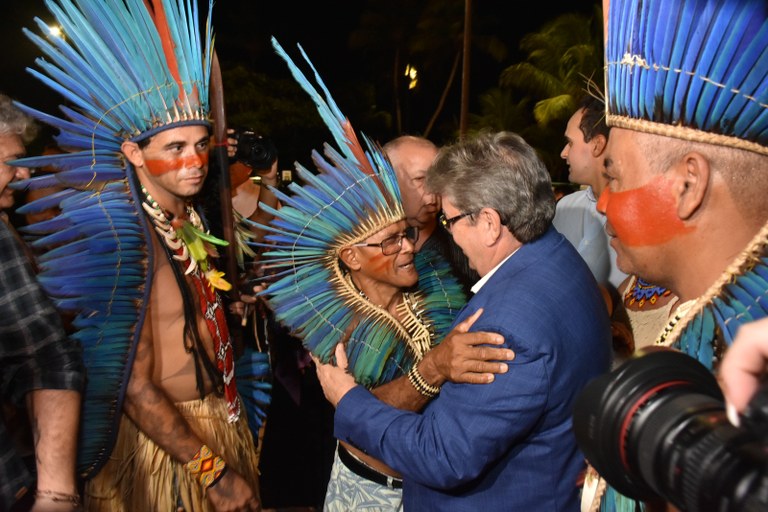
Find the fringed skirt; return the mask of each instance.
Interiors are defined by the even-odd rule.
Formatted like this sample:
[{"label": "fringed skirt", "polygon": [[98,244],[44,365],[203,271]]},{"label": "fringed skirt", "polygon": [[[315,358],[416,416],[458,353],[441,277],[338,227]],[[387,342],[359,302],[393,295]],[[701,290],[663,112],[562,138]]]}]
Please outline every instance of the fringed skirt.
[{"label": "fringed skirt", "polygon": [[[153,511],[174,511],[181,510],[192,512],[213,510],[197,481],[190,476],[183,466],[142,433],[128,417],[123,414],[115,446],[109,460],[98,474],[86,483],[85,496],[85,508],[89,511],[120,512]],[[175,404],[194,432],[217,454],[224,458],[228,466],[242,476],[251,484],[251,488],[258,494],[258,453],[244,413],[236,423],[228,423],[226,400],[209,394],[205,399],[185,402]]]}]

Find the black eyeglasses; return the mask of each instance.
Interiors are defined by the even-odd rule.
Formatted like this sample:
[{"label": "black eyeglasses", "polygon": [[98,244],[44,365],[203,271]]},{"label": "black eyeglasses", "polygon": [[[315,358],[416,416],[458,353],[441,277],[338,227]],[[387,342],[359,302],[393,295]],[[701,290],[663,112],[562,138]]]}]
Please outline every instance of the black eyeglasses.
[{"label": "black eyeglasses", "polygon": [[388,237],[380,242],[378,243],[367,243],[363,242],[354,244],[352,245],[356,247],[380,247],[382,251],[383,255],[394,255],[401,251],[403,239],[407,238],[410,242],[414,244],[418,241],[419,233],[418,227],[409,226],[404,232]]},{"label": "black eyeglasses", "polygon": [[440,213],[439,219],[441,223],[446,230],[450,232],[454,224],[458,221],[465,217],[472,215],[477,212],[465,212],[450,218],[446,218],[444,213]]}]

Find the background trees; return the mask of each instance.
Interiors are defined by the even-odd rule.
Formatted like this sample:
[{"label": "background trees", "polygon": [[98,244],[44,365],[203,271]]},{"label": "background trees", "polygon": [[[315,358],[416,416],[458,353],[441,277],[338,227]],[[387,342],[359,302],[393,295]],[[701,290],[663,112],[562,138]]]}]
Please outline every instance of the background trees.
[{"label": "background trees", "polygon": [[[457,137],[461,107],[461,57],[464,23],[464,0],[397,0],[356,2],[333,0],[325,2],[229,0],[217,3],[213,23],[216,34],[217,53],[221,62],[230,124],[249,127],[272,136],[279,148],[282,167],[291,168],[296,159],[311,168],[310,150],[321,149],[328,136],[308,98],[292,80],[284,63],[274,54],[269,40],[272,35],[298,60],[297,42],[304,47],[341,107],[358,129],[381,143],[401,133],[422,134],[441,144],[450,143]],[[563,143],[562,131],[588,76],[602,86],[602,44],[600,0],[550,0],[528,3],[523,14],[519,3],[506,0],[473,0],[472,49],[469,95],[469,131],[509,129],[520,133],[542,154],[556,180],[562,180],[565,170],[558,155]],[[24,71],[40,53],[22,34],[21,27],[33,27],[33,16],[47,17],[42,0],[22,2],[0,20],[0,37],[10,49],[0,80],[0,91],[45,112],[54,112],[62,100]],[[415,77],[405,75],[406,67],[417,70]]]},{"label": "background trees", "polygon": [[[340,106],[359,130],[382,143],[402,133],[423,135],[442,145],[458,138],[464,17],[464,0],[391,0],[387,2],[368,0],[355,11],[336,11],[338,28],[324,24],[302,32],[275,35],[298,63],[299,55],[293,40],[301,44],[320,72]],[[598,2],[569,4],[577,12],[544,12],[537,26],[530,17],[500,3],[477,1],[473,14],[469,130],[510,130],[520,133],[540,152],[555,181],[567,181],[567,170],[560,156],[564,127],[589,79],[602,87],[602,13]],[[223,64],[228,111],[232,120],[273,136],[281,151],[281,162],[288,167],[295,159],[308,165],[310,149],[319,149],[328,137],[310,103],[288,75],[285,65],[271,54],[271,47],[246,31],[232,29],[232,35],[218,45]],[[320,45],[314,38],[331,36],[334,42],[329,46]],[[233,10],[226,25],[243,23]],[[531,28],[517,39],[506,33]],[[345,21],[352,27],[342,34]]]}]

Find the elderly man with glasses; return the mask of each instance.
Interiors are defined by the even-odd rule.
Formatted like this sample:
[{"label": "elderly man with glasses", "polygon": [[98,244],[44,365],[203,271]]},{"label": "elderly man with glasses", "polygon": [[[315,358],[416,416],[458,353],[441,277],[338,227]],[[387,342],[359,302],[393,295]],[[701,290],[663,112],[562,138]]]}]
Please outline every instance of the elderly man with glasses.
[{"label": "elderly man with glasses", "polygon": [[336,350],[336,365],[320,364],[317,370],[327,398],[336,406],[334,436],[382,461],[403,475],[403,509],[425,511],[579,510],[577,479],[586,466],[570,428],[573,399],[589,380],[609,369],[611,345],[608,314],[596,282],[576,249],[551,226],[556,207],[549,174],[531,146],[514,133],[483,134],[442,149],[427,175],[426,188],[442,197],[442,222],[482,278],[473,286],[473,297],[455,319],[454,327],[482,312],[469,331],[494,332],[504,336],[504,346],[516,353],[508,372],[496,375],[494,381],[484,386],[447,382],[438,387],[425,374],[425,384],[440,393],[420,412],[392,407],[355,382],[344,370],[347,363],[344,350]]}]

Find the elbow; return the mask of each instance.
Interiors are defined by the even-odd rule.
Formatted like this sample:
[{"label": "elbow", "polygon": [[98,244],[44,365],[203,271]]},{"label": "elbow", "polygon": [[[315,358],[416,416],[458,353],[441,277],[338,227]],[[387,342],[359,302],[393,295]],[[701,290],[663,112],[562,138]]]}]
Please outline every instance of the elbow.
[{"label": "elbow", "polygon": [[150,380],[137,375],[134,372],[129,379],[127,386],[123,406],[124,411],[129,417],[134,418],[143,400],[144,402],[151,399],[153,386]]},{"label": "elbow", "polygon": [[455,489],[475,480],[482,474],[484,467],[474,464],[466,464],[473,459],[468,457],[458,459],[455,464],[445,460],[442,464],[432,464],[426,468],[424,473],[419,475],[413,475],[413,479],[423,485],[444,491],[448,491]]}]

